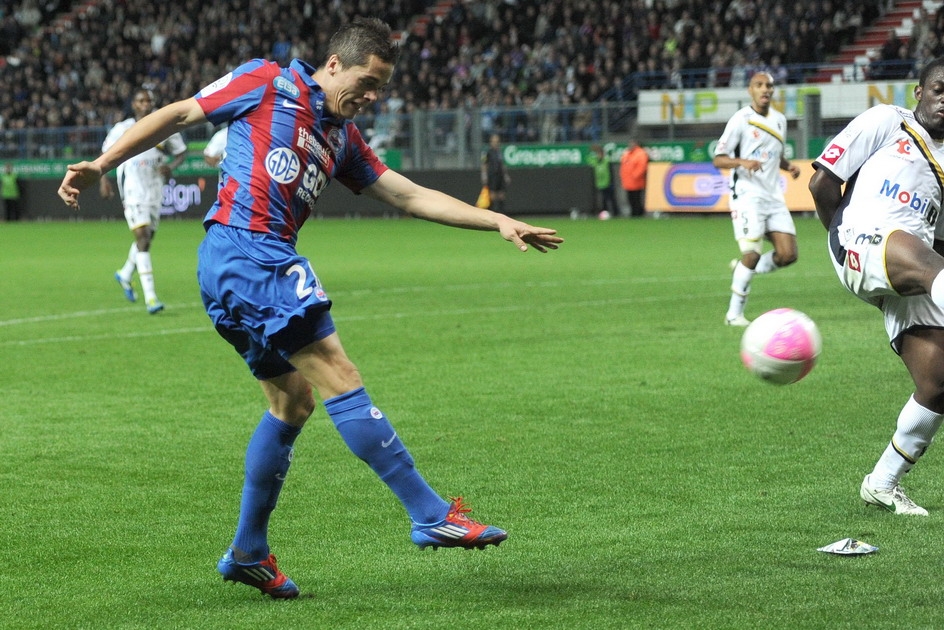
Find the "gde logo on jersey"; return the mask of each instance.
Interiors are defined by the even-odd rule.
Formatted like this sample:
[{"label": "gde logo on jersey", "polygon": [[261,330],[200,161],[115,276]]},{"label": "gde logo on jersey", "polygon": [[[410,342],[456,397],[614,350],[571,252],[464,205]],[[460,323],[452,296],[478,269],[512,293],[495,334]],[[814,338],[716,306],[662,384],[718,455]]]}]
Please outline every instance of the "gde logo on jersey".
[{"label": "gde logo on jersey", "polygon": [[938,212],[936,207],[930,206],[931,200],[921,198],[916,192],[900,190],[900,186],[897,182],[893,185],[890,181],[886,179],[883,184],[880,193],[888,197],[893,198],[903,205],[909,207],[926,220],[931,225],[935,224]]},{"label": "gde logo on jersey", "polygon": [[283,184],[287,184],[295,180],[300,171],[300,162],[296,154],[292,151],[286,148],[277,148],[269,152],[265,159],[265,165],[267,173],[277,182]]},{"label": "gde logo on jersey", "polygon": [[823,152],[822,156],[822,160],[834,166],[836,162],[844,153],[846,149],[834,143]]},{"label": "gde logo on jersey", "polygon": [[297,99],[300,95],[300,89],[285,77],[279,76],[273,80],[273,85],[277,91]]}]

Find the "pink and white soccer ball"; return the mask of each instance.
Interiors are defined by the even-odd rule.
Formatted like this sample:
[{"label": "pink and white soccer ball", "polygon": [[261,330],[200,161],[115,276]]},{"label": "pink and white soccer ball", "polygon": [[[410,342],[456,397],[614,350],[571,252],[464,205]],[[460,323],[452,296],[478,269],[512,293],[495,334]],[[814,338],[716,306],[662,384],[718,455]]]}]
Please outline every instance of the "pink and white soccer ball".
[{"label": "pink and white soccer ball", "polygon": [[772,384],[783,385],[794,383],[805,377],[814,368],[822,346],[821,336],[815,323],[805,313],[789,308],[779,308],[765,313],[751,322],[745,330],[741,342],[741,359],[747,369],[756,376]]}]

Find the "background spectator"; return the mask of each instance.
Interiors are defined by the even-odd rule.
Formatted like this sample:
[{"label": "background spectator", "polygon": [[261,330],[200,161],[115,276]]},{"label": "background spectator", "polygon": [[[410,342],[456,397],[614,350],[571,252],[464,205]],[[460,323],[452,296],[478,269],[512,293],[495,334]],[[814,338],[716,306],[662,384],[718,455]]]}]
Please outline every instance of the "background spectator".
[{"label": "background spectator", "polygon": [[648,154],[635,138],[630,140],[626,149],[621,157],[620,168],[620,178],[622,187],[626,192],[627,200],[631,217],[645,217],[645,191],[649,160]]},{"label": "background spectator", "polygon": [[619,212],[615,197],[612,175],[611,163],[602,146],[595,144],[591,146],[588,162],[594,172],[595,187],[597,191],[598,215],[601,220],[619,216]]},{"label": "background spectator", "polygon": [[6,220],[9,222],[20,220],[21,216],[20,203],[20,190],[18,176],[14,171],[12,162],[7,162],[2,173],[0,173],[0,198],[2,198]]}]

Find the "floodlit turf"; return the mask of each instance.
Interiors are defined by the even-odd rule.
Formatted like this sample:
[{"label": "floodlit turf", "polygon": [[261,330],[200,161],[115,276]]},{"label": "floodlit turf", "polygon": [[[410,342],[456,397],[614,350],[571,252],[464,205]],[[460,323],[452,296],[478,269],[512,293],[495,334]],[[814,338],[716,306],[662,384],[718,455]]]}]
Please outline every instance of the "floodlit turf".
[{"label": "floodlit turf", "polygon": [[[248,587],[223,583],[214,567],[234,532],[245,444],[265,406],[263,396],[236,354],[213,332],[200,304],[193,267],[202,229],[198,222],[166,221],[153,249],[158,292],[168,309],[155,317],[125,301],[113,277],[131,241],[123,223],[0,224],[0,550],[0,628],[381,628],[944,628],[941,528],[944,511],[942,456],[934,447],[905,483],[912,497],[932,513],[927,519],[897,517],[863,506],[857,486],[887,443],[898,411],[911,392],[909,377],[887,345],[879,314],[841,289],[826,258],[823,230],[814,219],[799,219],[800,262],[756,281],[747,316],[785,305],[807,313],[820,325],[824,349],[820,363],[802,383],[780,388],[754,380],[738,362],[739,330],[723,327],[734,247],[729,220],[718,217],[633,221],[539,220],[558,229],[568,241],[559,252],[522,254],[494,234],[460,231],[412,220],[312,221],[299,240],[332,298],[339,331],[378,405],[387,413],[432,485],[445,495],[463,494],[478,518],[510,531],[499,549],[419,551],[409,542],[409,522],[390,492],[345,447],[320,407],[297,443],[295,460],[272,524],[270,541],[282,567],[303,590],[300,600],[273,602]],[[849,536],[881,547],[874,556],[838,558],[815,550]]]}]

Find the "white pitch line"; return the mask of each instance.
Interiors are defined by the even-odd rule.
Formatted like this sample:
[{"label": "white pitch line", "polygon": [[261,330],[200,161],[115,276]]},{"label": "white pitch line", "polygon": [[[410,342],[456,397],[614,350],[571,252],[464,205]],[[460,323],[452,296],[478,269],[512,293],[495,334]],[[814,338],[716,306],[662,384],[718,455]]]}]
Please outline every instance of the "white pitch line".
[{"label": "white pitch line", "polygon": [[[563,281],[543,281],[539,282],[487,282],[452,285],[391,287],[329,291],[329,295],[333,298],[352,296],[430,292],[492,290],[507,288],[560,288],[573,283]],[[388,319],[417,318],[427,316],[463,316],[472,314],[505,313],[535,308],[530,304],[463,309],[449,309],[433,311],[382,313],[360,316],[339,316],[333,313],[336,321],[372,321]],[[129,333],[115,333],[96,335],[54,337],[0,341],[0,347],[21,346],[115,338],[137,338],[213,331],[209,323],[206,327],[158,330]],[[140,310],[140,306],[126,306],[119,308],[91,310],[4,320],[0,320],[0,328],[15,326],[130,313]],[[644,296],[562,303],[558,305],[570,308],[593,307],[616,304],[648,303],[672,300],[711,299],[727,296],[727,291],[701,295]],[[582,286],[638,285],[676,283],[699,284],[718,281],[717,275],[666,278],[646,277],[580,280]],[[171,309],[204,308],[200,301],[167,306]],[[832,274],[803,274],[803,278],[827,277]]]},{"label": "white pitch line", "polygon": [[[371,315],[333,316],[338,323],[348,322],[379,321],[396,319],[431,317],[465,316],[479,314],[508,313],[535,309],[534,305],[530,303],[512,305],[459,309],[445,309],[432,311],[427,309],[413,312],[376,313]],[[89,335],[81,335],[10,340],[0,342],[0,347],[18,347],[56,343],[85,342],[105,339],[126,338],[141,338],[185,334],[213,332],[213,328],[208,322],[206,326],[186,328]],[[545,304],[543,308],[552,308],[556,309],[591,308],[607,305],[650,303],[669,301],[719,299],[729,294],[726,291],[707,294],[692,294],[665,296],[639,296],[611,299],[576,301],[568,301],[552,304]]]},{"label": "white pitch line", "polygon": [[[60,321],[83,318],[134,312],[142,310],[142,306],[129,306],[120,308],[92,310],[93,311],[79,311],[68,313],[53,314],[6,320],[0,320],[0,327],[27,324]],[[199,306],[202,307],[202,303],[190,303],[186,304],[175,305],[175,308],[190,308]]]},{"label": "white pitch line", "polygon": [[78,336],[68,336],[37,339],[15,340],[0,343],[0,347],[37,345],[54,343],[85,342],[98,340],[122,338],[126,339],[197,333],[214,332],[210,325],[197,328],[187,328],[167,330],[160,330],[141,332],[116,333]]},{"label": "white pitch line", "polygon": [[[536,287],[551,288],[562,286],[566,283],[556,281],[547,282],[503,283],[480,283],[440,286],[384,287],[377,288],[327,291],[332,299],[353,296],[417,293],[435,291],[477,291],[487,289],[493,290],[512,287],[519,288],[532,288]],[[125,306],[120,308],[102,309],[0,320],[0,328],[19,325],[61,321],[136,312],[142,308],[138,306]],[[675,281],[698,282],[706,279],[689,277],[675,279],[643,278],[581,281],[584,286],[601,286],[621,284],[645,284],[658,282]],[[195,308],[203,308],[202,302],[193,302],[185,304],[167,305],[168,309]]]}]

